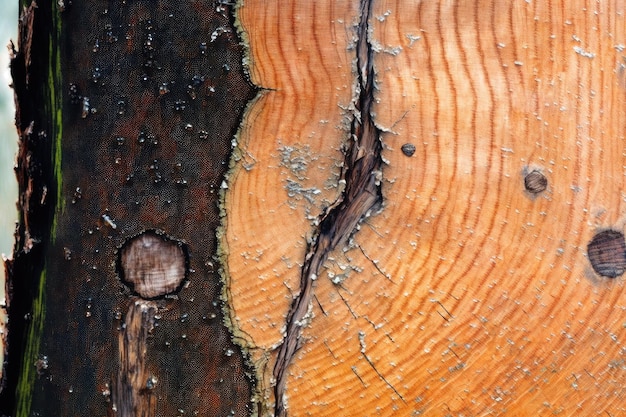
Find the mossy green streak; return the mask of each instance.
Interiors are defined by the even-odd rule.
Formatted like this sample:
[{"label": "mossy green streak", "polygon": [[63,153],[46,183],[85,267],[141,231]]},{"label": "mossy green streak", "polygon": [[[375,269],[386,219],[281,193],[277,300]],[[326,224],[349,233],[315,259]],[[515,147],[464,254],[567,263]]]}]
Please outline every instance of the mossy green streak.
[{"label": "mossy green streak", "polygon": [[16,417],[29,417],[30,413],[34,384],[36,377],[36,369],[35,365],[39,355],[39,351],[41,335],[43,331],[45,312],[44,296],[46,277],[46,272],[44,268],[41,274],[36,296],[33,302],[32,316],[30,326],[26,335],[27,339],[24,355],[24,360],[22,364],[21,375],[17,388]]},{"label": "mossy green streak", "polygon": [[[49,244],[55,245],[58,217],[64,212],[64,202],[62,196],[62,114],[62,87],[60,38],[61,40],[61,17],[57,2],[52,1],[52,18],[49,44],[47,93],[48,101],[44,104],[45,113],[49,118],[50,135],[52,139],[51,158],[52,172],[55,190],[54,211]],[[32,316],[26,335],[26,341],[20,377],[17,388],[15,417],[30,417],[37,372],[36,364],[40,354],[41,340],[44,328],[46,308],[46,296],[47,262],[40,274],[38,283],[32,303]]]},{"label": "mossy green streak", "polygon": [[53,5],[52,24],[52,29],[49,41],[49,64],[48,75],[49,113],[52,119],[51,127],[53,140],[52,147],[52,157],[53,175],[56,189],[55,210],[51,232],[51,242],[55,243],[58,216],[64,212],[65,206],[62,196],[62,134],[63,128],[62,105],[62,86],[61,53],[60,47],[61,41],[61,28],[62,30],[60,12],[55,1]]}]

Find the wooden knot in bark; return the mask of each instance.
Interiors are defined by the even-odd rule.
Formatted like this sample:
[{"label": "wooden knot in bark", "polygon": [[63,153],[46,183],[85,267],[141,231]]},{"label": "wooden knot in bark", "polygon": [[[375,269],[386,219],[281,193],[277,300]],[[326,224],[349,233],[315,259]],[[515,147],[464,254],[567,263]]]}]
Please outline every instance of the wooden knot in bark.
[{"label": "wooden knot in bark", "polygon": [[610,278],[615,278],[622,275],[626,270],[626,243],[622,232],[611,230],[605,230],[595,235],[592,239],[587,248],[589,260],[595,272],[602,276]]},{"label": "wooden knot in bark", "polygon": [[129,240],[121,249],[119,261],[121,280],[143,299],[152,299],[176,292],[185,278],[186,270],[186,256],[183,246],[178,242],[170,240],[153,232],[146,232]]},{"label": "wooden knot in bark", "polygon": [[525,176],[524,180],[524,184],[527,191],[533,194],[537,194],[542,192],[547,189],[548,181],[546,177],[538,170],[533,170]]}]

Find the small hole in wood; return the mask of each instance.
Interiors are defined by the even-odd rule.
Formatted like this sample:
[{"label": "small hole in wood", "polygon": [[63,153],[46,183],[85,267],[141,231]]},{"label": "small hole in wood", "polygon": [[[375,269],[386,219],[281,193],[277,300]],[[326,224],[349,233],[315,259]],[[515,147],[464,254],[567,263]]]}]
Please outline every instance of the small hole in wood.
[{"label": "small hole in wood", "polygon": [[143,299],[152,299],[165,296],[179,290],[186,276],[187,270],[187,251],[185,245],[153,231],[148,231],[129,239],[120,249],[118,255],[118,273],[123,283]]},{"label": "small hole in wood", "polygon": [[626,270],[626,243],[622,232],[611,230],[608,230],[597,233],[592,239],[587,248],[588,256],[590,262],[595,272],[602,276],[610,278],[615,278],[622,275]]},{"label": "small hole in wood", "polygon": [[401,146],[401,150],[406,156],[410,157],[415,153],[416,149],[415,145],[414,145],[410,143],[405,143],[405,144]]},{"label": "small hole in wood", "polygon": [[546,190],[548,183],[547,179],[540,171],[534,170],[525,176],[524,180],[524,184],[527,191],[533,194],[537,194],[542,192]]}]

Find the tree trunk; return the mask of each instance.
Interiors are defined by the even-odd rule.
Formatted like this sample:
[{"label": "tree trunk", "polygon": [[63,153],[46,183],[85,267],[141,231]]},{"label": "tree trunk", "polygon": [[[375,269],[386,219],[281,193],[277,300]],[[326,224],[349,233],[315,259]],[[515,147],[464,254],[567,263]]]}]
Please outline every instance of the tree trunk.
[{"label": "tree trunk", "polygon": [[21,219],[13,262],[9,263],[9,334],[6,371],[1,403],[3,414],[17,416],[101,416],[250,415],[253,383],[241,349],[234,344],[223,319],[215,231],[220,223],[218,199],[232,144],[245,105],[255,93],[243,72],[243,57],[230,6],[198,1],[68,2],[48,1],[30,5],[22,12],[19,43],[12,65],[18,108],[17,122],[21,140],[17,171],[20,188]]},{"label": "tree trunk", "polygon": [[624,273],[626,269],[624,172],[626,106],[626,25],[623,1],[592,2],[583,0],[518,1],[244,1],[235,8],[225,3],[145,1],[31,6],[23,13],[19,52],[13,62],[21,144],[18,171],[22,214],[10,276],[8,361],[1,401],[5,415],[78,415],[167,416],[194,413],[201,415],[349,416],[372,415],[621,415],[626,386]]}]

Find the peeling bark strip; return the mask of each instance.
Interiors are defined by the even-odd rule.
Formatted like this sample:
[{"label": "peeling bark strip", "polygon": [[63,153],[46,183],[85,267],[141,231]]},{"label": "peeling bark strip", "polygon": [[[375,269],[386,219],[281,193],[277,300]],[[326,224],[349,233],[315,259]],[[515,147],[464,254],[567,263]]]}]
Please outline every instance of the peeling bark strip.
[{"label": "peeling bark strip", "polygon": [[289,312],[284,339],[279,349],[273,374],[276,384],[274,389],[275,399],[275,417],[286,417],[285,391],[288,368],[299,346],[301,330],[307,316],[314,294],[315,282],[323,265],[331,251],[347,240],[361,220],[382,204],[381,180],[382,176],[381,139],[381,131],[376,127],[370,111],[374,100],[374,84],[373,51],[368,39],[368,34],[371,5],[371,0],[362,0],[360,8],[360,20],[357,30],[357,70],[359,94],[351,129],[352,142],[346,152],[343,176],[346,182],[346,187],[340,198],[323,216],[316,235],[309,246],[302,269],[300,281],[300,294],[294,299]]},{"label": "peeling bark strip", "polygon": [[150,301],[136,300],[130,306],[122,329],[119,335],[119,358],[120,370],[113,395],[112,402],[112,407],[118,417],[145,417],[154,416],[156,411],[156,398],[151,395],[151,391],[156,387],[158,380],[154,375],[150,375],[146,368],[147,340],[154,326],[156,313],[158,309],[156,304]]},{"label": "peeling bark strip", "polygon": [[130,239],[120,250],[118,263],[122,280],[131,286],[135,292],[145,300],[139,300],[134,297],[119,335],[119,368],[112,400],[112,409],[119,417],[148,417],[156,415],[156,398],[150,394],[155,389],[158,379],[156,375],[149,375],[146,366],[148,359],[148,351],[147,340],[153,329],[158,308],[156,303],[144,299],[162,297],[173,292],[179,288],[186,275],[187,256],[185,247],[181,243],[170,240],[152,231],[148,231]]}]

